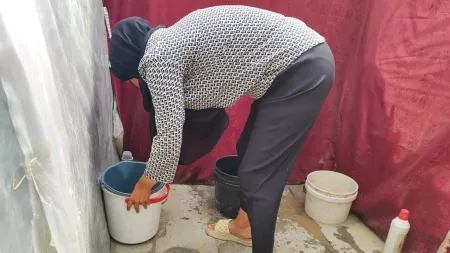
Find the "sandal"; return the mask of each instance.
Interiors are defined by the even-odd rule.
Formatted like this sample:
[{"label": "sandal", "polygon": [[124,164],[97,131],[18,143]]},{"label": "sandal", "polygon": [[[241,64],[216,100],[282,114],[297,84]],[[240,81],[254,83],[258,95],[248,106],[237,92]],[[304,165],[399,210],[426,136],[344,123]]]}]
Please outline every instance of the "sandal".
[{"label": "sandal", "polygon": [[206,229],[206,234],[216,239],[235,242],[243,245],[251,247],[252,245],[252,239],[247,239],[240,237],[242,236],[232,234],[230,233],[228,225],[231,220],[232,219],[227,219],[229,220],[219,220],[215,225],[214,230],[210,229],[208,225]]}]

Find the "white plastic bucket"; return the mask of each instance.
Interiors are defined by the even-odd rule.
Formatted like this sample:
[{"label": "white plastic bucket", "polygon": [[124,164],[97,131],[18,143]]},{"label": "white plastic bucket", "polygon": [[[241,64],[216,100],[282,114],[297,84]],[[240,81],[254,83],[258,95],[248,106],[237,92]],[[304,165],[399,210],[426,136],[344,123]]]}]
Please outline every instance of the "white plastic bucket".
[{"label": "white plastic bucket", "polygon": [[128,197],[121,196],[111,192],[104,187],[102,187],[103,192],[108,226],[111,237],[117,241],[126,244],[138,244],[149,240],[155,236],[158,230],[162,204],[166,199],[170,190],[170,186],[166,183],[165,188],[155,193],[150,196],[150,204],[146,209],[142,206],[140,206],[140,212],[137,214],[133,207],[130,211],[127,211],[127,205]]},{"label": "white plastic bucket", "polygon": [[333,225],[343,223],[348,217],[352,203],[357,198],[358,190],[358,184],[351,178],[343,174],[331,171],[316,171],[309,174],[305,185],[307,193],[306,192],[305,209],[307,214],[313,219],[320,223],[329,224]]}]

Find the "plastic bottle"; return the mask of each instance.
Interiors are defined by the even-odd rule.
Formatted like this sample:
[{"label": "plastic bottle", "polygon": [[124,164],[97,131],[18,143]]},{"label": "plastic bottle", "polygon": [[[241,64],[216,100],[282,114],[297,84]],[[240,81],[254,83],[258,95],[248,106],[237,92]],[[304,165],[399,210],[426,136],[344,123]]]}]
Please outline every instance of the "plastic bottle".
[{"label": "plastic bottle", "polygon": [[130,151],[124,151],[122,154],[121,160],[124,161],[132,161],[133,159],[132,152]]},{"label": "plastic bottle", "polygon": [[384,249],[384,253],[401,253],[404,242],[407,234],[410,228],[410,224],[408,220],[409,215],[409,211],[405,209],[402,209],[398,217],[397,217],[392,221]]}]

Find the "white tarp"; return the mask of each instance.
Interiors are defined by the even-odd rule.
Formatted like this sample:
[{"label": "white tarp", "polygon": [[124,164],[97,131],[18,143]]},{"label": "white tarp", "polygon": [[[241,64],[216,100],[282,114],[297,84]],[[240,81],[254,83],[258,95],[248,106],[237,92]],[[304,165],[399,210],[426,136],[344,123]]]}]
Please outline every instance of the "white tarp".
[{"label": "white tarp", "polygon": [[0,0],[0,211],[0,253],[50,252],[67,253],[109,253],[110,240],[107,230],[101,195],[97,180],[102,170],[118,160],[113,144],[113,96],[110,80],[102,2],[98,0],[63,1],[59,0]]}]

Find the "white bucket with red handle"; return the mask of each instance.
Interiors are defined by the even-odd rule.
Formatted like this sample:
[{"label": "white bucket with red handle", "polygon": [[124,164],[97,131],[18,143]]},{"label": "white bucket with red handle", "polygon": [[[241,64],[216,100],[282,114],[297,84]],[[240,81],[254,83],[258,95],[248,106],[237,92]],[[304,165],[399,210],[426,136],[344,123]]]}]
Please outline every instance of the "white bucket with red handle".
[{"label": "white bucket with red handle", "polygon": [[141,211],[137,214],[133,207],[130,211],[127,211],[127,202],[136,184],[142,176],[146,168],[146,164],[141,162],[127,161],[122,161],[106,169],[102,174],[100,178],[101,187],[103,192],[107,221],[111,237],[119,242],[127,244],[136,244],[144,242],[151,239],[158,232],[162,203],[167,199],[170,189],[169,185],[158,182],[152,189],[149,201],[150,203],[147,209],[142,206],[138,209]]},{"label": "white bucket with red handle", "polygon": [[149,240],[155,236],[158,230],[162,203],[168,196],[170,189],[169,184],[165,184],[165,188],[151,195],[147,209],[142,206],[139,207],[140,212],[136,213],[133,206],[129,212],[127,208],[128,197],[118,195],[107,190],[106,188],[102,187],[104,198],[108,226],[111,237],[117,241],[126,244],[138,244]]}]

